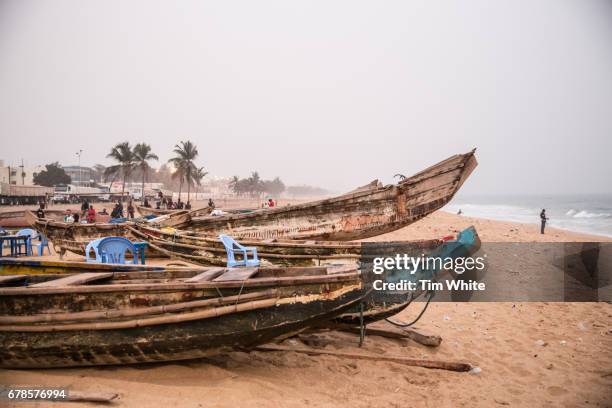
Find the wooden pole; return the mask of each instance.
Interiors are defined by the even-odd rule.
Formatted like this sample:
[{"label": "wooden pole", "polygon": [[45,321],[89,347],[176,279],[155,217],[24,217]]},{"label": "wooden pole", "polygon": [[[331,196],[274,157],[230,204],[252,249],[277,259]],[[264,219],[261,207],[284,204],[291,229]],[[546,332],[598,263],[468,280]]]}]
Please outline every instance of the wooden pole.
[{"label": "wooden pole", "polygon": [[88,402],[109,403],[118,397],[118,394],[114,393],[95,393],[72,391],[68,391],[67,401],[82,402]]},{"label": "wooden pole", "polygon": [[[406,329],[398,330],[391,330],[369,327],[366,330],[366,335],[374,335],[388,338],[403,339],[410,339],[420,344],[431,347],[438,347],[442,341],[442,337],[435,335],[424,335],[415,331]],[[350,325],[341,325],[336,329],[343,331],[359,334],[360,332],[360,328]]]},{"label": "wooden pole", "polygon": [[439,361],[435,360],[428,360],[412,359],[396,356],[372,355],[352,353],[318,350],[303,348],[294,348],[283,346],[273,345],[257,346],[254,350],[261,351],[272,351],[293,352],[312,355],[325,355],[351,359],[378,361],[387,361],[412,366],[435,369],[441,369],[460,372],[466,372],[471,370],[472,366],[467,363]]},{"label": "wooden pole", "polygon": [[276,297],[279,293],[275,290],[264,291],[224,297],[217,297],[208,299],[177,303],[166,305],[120,310],[96,311],[90,311],[71,313],[61,313],[43,314],[24,316],[0,316],[0,325],[34,323],[79,321],[83,321],[101,319],[110,319],[151,315],[170,313],[174,313],[190,309],[231,304],[242,303],[249,301]]},{"label": "wooden pole", "polygon": [[108,322],[99,322],[67,324],[43,325],[0,325],[0,332],[44,332],[67,331],[94,330],[115,330],[166,324],[174,324],[223,316],[229,314],[272,307],[277,304],[277,298],[272,299],[258,300],[227,306],[216,307],[200,311],[163,316],[124,321]]}]

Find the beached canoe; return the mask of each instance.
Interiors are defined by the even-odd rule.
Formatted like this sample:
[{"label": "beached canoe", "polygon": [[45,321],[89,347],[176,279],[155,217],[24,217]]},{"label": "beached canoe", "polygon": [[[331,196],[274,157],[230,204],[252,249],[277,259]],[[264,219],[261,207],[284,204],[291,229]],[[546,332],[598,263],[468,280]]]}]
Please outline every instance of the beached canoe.
[{"label": "beached canoe", "polygon": [[137,210],[142,216],[146,216],[151,215],[158,216],[171,214],[182,213],[188,213],[190,210],[172,209],[158,209],[150,207],[146,207],[141,205],[136,205]]},{"label": "beached canoe", "polygon": [[280,269],[270,268],[242,269],[209,268],[205,271],[119,272],[80,273],[61,277],[54,275],[23,275],[3,276],[2,284],[14,286],[0,288],[0,366],[10,368],[39,368],[156,362],[199,358],[236,348],[247,349],[273,340],[293,335],[332,319],[362,299],[366,293],[357,269],[336,271],[326,268],[304,268]]},{"label": "beached canoe", "polygon": [[[19,228],[26,227],[30,226],[30,222],[25,213],[31,212],[28,210],[15,210],[13,211],[6,211],[0,212],[0,227],[11,228]],[[46,209],[45,212],[45,216],[51,219],[59,220],[63,218],[65,212],[62,210],[50,210]]]},{"label": "beached canoe", "polygon": [[[258,257],[265,266],[313,266],[347,264],[356,264],[363,255],[362,248],[369,242],[328,241],[273,239],[275,240],[241,240],[241,245],[257,247]],[[128,226],[129,238],[135,241],[148,241],[147,257],[168,257],[206,266],[225,266],[227,261],[226,250],[218,238],[202,234],[176,230],[170,231],[149,226],[145,224],[133,224]],[[415,254],[430,251],[442,245],[443,239],[430,239],[426,240],[402,241],[398,242],[403,251],[408,251]],[[54,239],[54,248],[63,255],[66,251],[85,256],[86,241]]]},{"label": "beached canoe", "polygon": [[337,240],[341,241],[363,239],[399,229],[414,222],[439,209],[449,202],[477,165],[474,150],[465,154],[455,155],[410,177],[404,179],[393,185],[382,186],[378,180],[345,195],[328,199],[296,205],[257,210],[251,213],[192,217],[188,223],[175,227],[217,235],[222,233],[230,235],[237,239],[271,239],[275,238]]},{"label": "beached canoe", "polygon": [[[257,246],[259,256],[274,264],[302,264],[311,265],[317,261],[322,265],[332,265],[343,264],[351,271],[351,265],[360,264],[365,287],[371,287],[377,278],[388,282],[445,279],[453,276],[454,271],[437,268],[419,269],[414,273],[404,270],[391,270],[382,275],[374,275],[368,262],[373,258],[386,255],[404,254],[414,257],[424,256],[443,259],[465,257],[469,257],[480,249],[480,240],[474,227],[469,227],[459,233],[455,239],[437,240],[403,241],[385,243],[325,242],[313,243],[287,240],[273,243],[249,242],[248,244]],[[123,265],[103,264],[79,262],[45,261],[16,259],[0,259],[0,275],[35,275],[47,273],[66,274],[81,272],[106,272],[110,271],[125,272],[163,272],[176,271],[191,272],[205,269],[200,267]],[[362,315],[366,322],[379,320],[400,312],[421,295],[423,291],[372,291],[371,295],[365,300],[363,314],[356,308],[345,313],[339,320],[345,323],[356,324]],[[210,241],[211,246],[206,251],[212,254],[225,265],[224,251],[221,247],[213,248],[219,241]],[[172,257],[192,261],[199,255],[183,256],[172,253]],[[217,255],[217,249],[223,251],[223,255]]]},{"label": "beached canoe", "polygon": [[[363,239],[399,229],[416,221],[439,209],[449,202],[477,165],[473,150],[465,154],[453,156],[425,170],[394,185],[382,186],[376,181],[347,194],[333,198],[290,206],[255,210],[248,213],[229,213],[219,216],[182,213],[169,220],[163,218],[176,216],[170,213],[153,221],[159,226],[171,226],[175,228],[205,233],[215,236],[225,233],[239,240],[251,239],[266,240],[280,238],[284,239],[342,241]],[[110,235],[129,235],[128,231],[117,232],[129,223],[107,225],[102,223],[83,225],[68,224],[56,221],[37,220],[31,225],[37,229],[44,228],[45,234],[52,239],[56,238],[83,241]]]}]

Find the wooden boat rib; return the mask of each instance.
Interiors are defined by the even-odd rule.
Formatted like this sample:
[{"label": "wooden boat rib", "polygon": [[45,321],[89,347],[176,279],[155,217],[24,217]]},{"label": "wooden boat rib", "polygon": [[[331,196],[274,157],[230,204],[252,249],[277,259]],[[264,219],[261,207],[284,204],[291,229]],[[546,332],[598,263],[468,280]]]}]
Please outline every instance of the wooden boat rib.
[{"label": "wooden boat rib", "polygon": [[334,318],[363,298],[366,293],[357,270],[339,273],[327,268],[263,268],[219,271],[208,267],[208,270],[178,270],[158,272],[142,272],[90,273],[64,276],[34,275],[28,277],[28,287],[0,287],[0,366],[17,368],[35,368],[136,363],[179,360],[202,357],[234,348],[250,348],[277,338],[291,335]]},{"label": "wooden boat rib", "polygon": [[278,208],[257,210],[252,213],[217,216],[192,217],[191,221],[185,225],[178,225],[194,231],[201,231],[213,234],[226,233],[240,239],[250,238],[255,239],[285,238],[298,239],[343,240],[364,239],[401,228],[427,215],[448,203],[477,165],[473,150],[465,154],[453,156],[394,185],[380,187],[375,183],[342,196],[303,204]]}]

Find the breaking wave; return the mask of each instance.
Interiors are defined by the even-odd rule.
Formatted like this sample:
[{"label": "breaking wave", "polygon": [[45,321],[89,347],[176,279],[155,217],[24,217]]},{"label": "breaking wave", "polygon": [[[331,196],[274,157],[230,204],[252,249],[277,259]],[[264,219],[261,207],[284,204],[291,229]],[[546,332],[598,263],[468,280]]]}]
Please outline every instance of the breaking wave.
[{"label": "breaking wave", "polygon": [[570,217],[577,218],[608,218],[612,217],[612,213],[598,213],[590,212],[585,210],[577,211],[573,209],[568,210],[565,215]]}]

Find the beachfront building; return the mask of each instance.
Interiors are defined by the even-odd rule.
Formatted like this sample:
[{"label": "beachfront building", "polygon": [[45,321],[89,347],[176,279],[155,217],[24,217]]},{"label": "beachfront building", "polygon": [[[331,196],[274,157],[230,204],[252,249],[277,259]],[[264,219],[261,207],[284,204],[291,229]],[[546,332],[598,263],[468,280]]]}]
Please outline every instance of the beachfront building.
[{"label": "beachfront building", "polygon": [[85,187],[93,186],[96,182],[96,173],[92,168],[83,166],[66,166],[62,168],[71,179],[71,183],[78,186],[87,186]]},{"label": "beachfront building", "polygon": [[21,164],[16,166],[12,165],[5,165],[4,161],[0,159],[0,183],[3,183],[15,185],[33,185],[33,178],[39,173],[46,168],[43,166],[27,167]]},{"label": "beachfront building", "polygon": [[230,187],[231,177],[227,177],[207,175],[202,181],[200,186],[194,186],[191,191],[195,200],[205,200],[212,197],[217,198],[226,198],[235,196],[235,194]]}]

